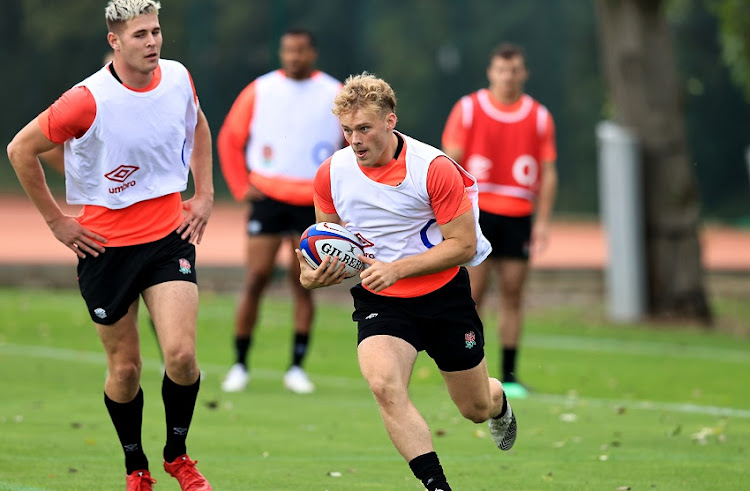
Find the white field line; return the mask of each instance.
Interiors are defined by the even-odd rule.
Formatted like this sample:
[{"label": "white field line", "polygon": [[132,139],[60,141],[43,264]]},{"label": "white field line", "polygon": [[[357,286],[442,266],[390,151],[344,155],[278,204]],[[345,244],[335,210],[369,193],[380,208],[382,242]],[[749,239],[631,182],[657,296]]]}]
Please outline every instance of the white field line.
[{"label": "white field line", "polygon": [[679,358],[700,359],[725,362],[744,363],[750,364],[750,351],[719,348],[681,345],[674,343],[648,342],[641,341],[621,340],[609,338],[543,335],[530,335],[524,335],[523,342],[524,346],[545,349],[574,351],[618,353],[648,356]]},{"label": "white field line", "polygon": [[[631,409],[638,409],[650,411],[668,411],[691,414],[703,414],[707,415],[750,419],[750,410],[726,407],[708,406],[685,403],[675,403],[640,400],[620,400],[599,398],[579,397],[550,394],[533,394],[528,400],[554,404],[563,404],[571,407],[580,406],[609,407],[625,406]],[[28,345],[4,344],[0,343],[0,355],[31,357],[61,361],[68,361],[105,366],[105,356],[101,353],[78,351],[69,349]],[[325,383],[337,387],[344,385],[354,385],[363,386],[364,382],[359,378],[329,375],[315,374],[316,381]],[[283,377],[283,373],[277,370],[259,369],[253,368],[253,375],[263,379],[275,379]],[[201,368],[205,371],[212,373],[224,373],[228,366],[213,364],[201,363]],[[143,359],[144,368],[155,369],[161,369],[161,361],[153,359]]]},{"label": "white field line", "polygon": [[8,482],[0,481],[0,491],[6,490],[11,491],[53,491],[53,490],[46,488],[29,487]]}]

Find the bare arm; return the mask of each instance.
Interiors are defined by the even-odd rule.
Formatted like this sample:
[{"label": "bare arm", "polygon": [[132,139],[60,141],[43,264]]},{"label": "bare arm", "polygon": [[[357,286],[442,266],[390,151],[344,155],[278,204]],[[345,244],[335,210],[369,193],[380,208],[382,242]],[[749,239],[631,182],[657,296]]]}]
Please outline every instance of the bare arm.
[{"label": "bare arm", "polygon": [[476,251],[476,234],[473,210],[470,210],[439,227],[445,240],[437,245],[422,253],[400,259],[391,263],[386,263],[360,256],[368,266],[360,275],[364,286],[376,293],[396,283],[399,279],[420,276],[438,272],[465,263],[473,257]]},{"label": "bare arm", "polygon": [[532,231],[531,244],[532,254],[536,253],[540,253],[546,249],[549,241],[548,233],[549,229],[549,224],[555,200],[557,187],[557,175],[555,161],[548,161],[542,163],[542,172],[540,190],[538,197],[533,229]]},{"label": "bare arm", "polygon": [[190,164],[195,186],[195,193],[193,197],[182,204],[186,214],[183,223],[178,227],[177,232],[182,234],[182,239],[187,239],[194,244],[200,243],[212,210],[214,195],[214,189],[212,173],[212,141],[208,122],[203,112],[199,108],[197,122],[195,130],[194,145]]},{"label": "bare arm", "polygon": [[64,166],[64,150],[62,145],[56,145],[54,148],[39,155],[40,159],[46,164],[62,175],[66,174],[65,173]]},{"label": "bare arm", "polygon": [[88,254],[96,256],[105,250],[101,243],[106,243],[106,239],[82,227],[75,218],[64,214],[56,202],[47,184],[45,175],[38,155],[55,149],[56,144],[48,139],[41,130],[35,118],[23,128],[13,139],[7,147],[8,157],[24,190],[36,207],[57,239],[83,259]]}]

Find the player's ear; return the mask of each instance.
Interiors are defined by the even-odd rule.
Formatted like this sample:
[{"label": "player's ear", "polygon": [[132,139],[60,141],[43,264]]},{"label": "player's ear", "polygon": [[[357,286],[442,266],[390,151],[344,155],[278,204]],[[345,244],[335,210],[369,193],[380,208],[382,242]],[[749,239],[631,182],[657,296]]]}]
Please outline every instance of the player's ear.
[{"label": "player's ear", "polygon": [[386,124],[389,131],[394,130],[396,126],[397,122],[397,117],[395,113],[392,112],[387,115],[386,120]]},{"label": "player's ear", "polygon": [[110,31],[107,35],[107,40],[112,49],[119,49],[120,45],[120,41],[118,36],[114,33]]}]

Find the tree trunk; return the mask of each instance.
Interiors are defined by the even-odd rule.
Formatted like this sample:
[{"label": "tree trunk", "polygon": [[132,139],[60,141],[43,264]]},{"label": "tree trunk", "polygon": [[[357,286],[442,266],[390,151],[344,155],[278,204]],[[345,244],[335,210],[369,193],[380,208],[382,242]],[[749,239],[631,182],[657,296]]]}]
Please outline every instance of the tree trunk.
[{"label": "tree trunk", "polygon": [[699,239],[700,201],[696,179],[689,158],[676,69],[670,35],[664,13],[664,0],[596,0],[602,60],[617,123],[631,129],[638,138],[641,146],[644,182],[645,242],[649,313],[658,318],[687,318],[710,324],[712,317],[704,285],[705,274],[701,259],[701,247]]}]

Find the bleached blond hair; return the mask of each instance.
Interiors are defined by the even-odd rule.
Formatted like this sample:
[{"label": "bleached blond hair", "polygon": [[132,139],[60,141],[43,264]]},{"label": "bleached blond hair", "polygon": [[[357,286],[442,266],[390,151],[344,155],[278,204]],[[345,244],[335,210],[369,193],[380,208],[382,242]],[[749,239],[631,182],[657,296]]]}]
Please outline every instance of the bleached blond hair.
[{"label": "bleached blond hair", "polygon": [[139,16],[154,13],[158,14],[161,7],[160,2],[152,0],[110,0],[105,10],[105,16],[107,27],[110,31],[114,31],[114,29],[129,20]]},{"label": "bleached blond hair", "polygon": [[343,114],[348,114],[361,109],[373,111],[383,116],[396,110],[396,97],[394,91],[388,83],[372,74],[366,72],[356,75],[350,75],[345,81],[344,85],[335,98],[332,111],[337,118]]}]

